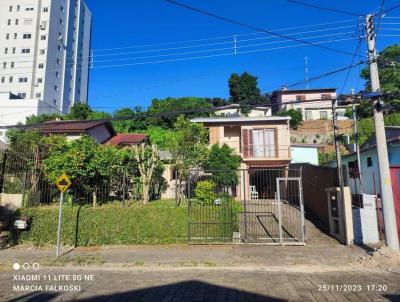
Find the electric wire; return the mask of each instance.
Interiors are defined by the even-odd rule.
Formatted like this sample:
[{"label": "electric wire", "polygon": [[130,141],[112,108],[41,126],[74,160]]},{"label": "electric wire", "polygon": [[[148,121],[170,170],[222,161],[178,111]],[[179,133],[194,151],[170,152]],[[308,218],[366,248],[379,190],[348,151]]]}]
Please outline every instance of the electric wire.
[{"label": "electric wire", "polygon": [[202,14],[234,24],[244,27],[250,28],[257,31],[264,32],[271,35],[277,36],[282,38],[286,38],[294,41],[306,44],[312,46],[339,53],[349,55],[353,55],[351,53],[337,49],[321,45],[315,44],[311,42],[305,41],[301,39],[294,38],[265,29],[255,26],[251,25],[225,17],[203,10],[172,0],[165,0],[165,1],[174,5],[182,7],[196,12]]},{"label": "electric wire", "polygon": [[361,16],[361,14],[357,14],[352,12],[336,9],[324,7],[318,6],[316,5],[303,2],[294,0],[288,0],[288,2],[294,3],[300,5],[308,7],[322,10],[335,12],[352,16]]}]

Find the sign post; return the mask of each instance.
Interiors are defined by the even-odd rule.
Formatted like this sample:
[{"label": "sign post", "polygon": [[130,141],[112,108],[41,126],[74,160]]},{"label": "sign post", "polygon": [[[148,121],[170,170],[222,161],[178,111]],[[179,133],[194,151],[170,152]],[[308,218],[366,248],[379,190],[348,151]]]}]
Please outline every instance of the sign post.
[{"label": "sign post", "polygon": [[64,174],[59,177],[58,177],[56,181],[56,185],[60,192],[59,210],[58,225],[57,237],[56,250],[56,257],[58,258],[59,256],[59,252],[61,235],[62,215],[62,207],[64,200],[64,194],[72,184],[69,178],[66,174]]}]

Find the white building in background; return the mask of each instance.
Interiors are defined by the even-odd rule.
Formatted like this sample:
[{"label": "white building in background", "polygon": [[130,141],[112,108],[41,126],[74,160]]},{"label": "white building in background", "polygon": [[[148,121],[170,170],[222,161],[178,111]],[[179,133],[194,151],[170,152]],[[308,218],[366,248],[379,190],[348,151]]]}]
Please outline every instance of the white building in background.
[{"label": "white building in background", "polygon": [[[91,13],[82,0],[0,0],[0,92],[16,95],[26,100],[26,106],[31,107],[37,104],[37,108],[27,114],[51,113],[55,111],[66,113],[75,102],[87,103],[88,95],[88,70],[90,58]],[[23,106],[24,100],[9,99],[6,103],[2,98],[0,102],[0,113],[8,104],[19,103],[15,107]],[[20,118],[20,114],[14,113]],[[15,123],[19,122],[15,118]]]}]

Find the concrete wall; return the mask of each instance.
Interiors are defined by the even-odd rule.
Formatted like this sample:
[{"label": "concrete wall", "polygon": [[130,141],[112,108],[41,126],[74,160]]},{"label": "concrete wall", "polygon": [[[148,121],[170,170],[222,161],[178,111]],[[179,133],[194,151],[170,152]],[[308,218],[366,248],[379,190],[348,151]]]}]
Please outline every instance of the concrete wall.
[{"label": "concrete wall", "polygon": [[376,203],[376,195],[370,195],[364,194],[364,208],[353,208],[353,219],[354,239],[355,243],[360,244],[375,244],[379,242],[379,237],[377,220]]},{"label": "concrete wall", "polygon": [[304,205],[307,213],[309,212],[318,220],[325,231],[329,231],[329,213],[327,195],[325,189],[337,186],[337,176],[336,169],[327,167],[316,166],[309,164],[291,164],[289,168],[302,169],[302,178]]}]

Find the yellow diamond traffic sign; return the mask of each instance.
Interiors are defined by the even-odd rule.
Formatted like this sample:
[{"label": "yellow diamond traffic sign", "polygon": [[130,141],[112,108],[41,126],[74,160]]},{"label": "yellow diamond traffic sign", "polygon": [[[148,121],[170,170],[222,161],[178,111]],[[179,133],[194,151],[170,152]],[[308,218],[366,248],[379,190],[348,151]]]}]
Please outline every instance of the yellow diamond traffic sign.
[{"label": "yellow diamond traffic sign", "polygon": [[72,183],[69,178],[66,174],[62,174],[64,175],[59,176],[56,181],[56,185],[60,192],[65,193],[72,184]]}]

